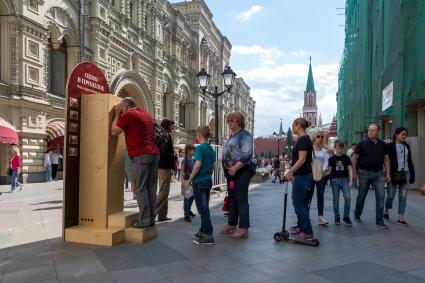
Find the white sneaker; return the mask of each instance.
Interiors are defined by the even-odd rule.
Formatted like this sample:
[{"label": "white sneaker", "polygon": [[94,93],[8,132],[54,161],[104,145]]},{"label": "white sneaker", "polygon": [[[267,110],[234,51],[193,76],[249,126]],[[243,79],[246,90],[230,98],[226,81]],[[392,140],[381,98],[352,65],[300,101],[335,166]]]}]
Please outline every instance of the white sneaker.
[{"label": "white sneaker", "polygon": [[329,224],[329,223],[323,216],[319,216],[318,224],[321,225],[325,225]]}]

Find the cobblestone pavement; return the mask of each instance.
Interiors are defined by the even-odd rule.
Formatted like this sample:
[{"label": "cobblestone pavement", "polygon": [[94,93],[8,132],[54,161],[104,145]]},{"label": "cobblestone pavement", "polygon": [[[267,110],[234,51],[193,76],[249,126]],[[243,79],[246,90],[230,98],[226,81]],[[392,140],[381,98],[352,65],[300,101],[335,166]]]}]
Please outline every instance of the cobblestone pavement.
[{"label": "cobblestone pavement", "polygon": [[[424,197],[415,191],[409,192],[406,222],[410,223],[409,227],[400,227],[395,223],[396,211],[392,211],[388,230],[375,229],[374,193],[369,193],[362,218],[363,223],[354,223],[353,227],[335,226],[332,221],[327,227],[318,227],[317,222],[315,198],[311,207],[314,230],[322,245],[317,248],[288,243],[275,243],[272,234],[280,229],[282,220],[282,186],[268,182],[261,185],[252,185],[250,193],[251,232],[248,239],[234,240],[216,232],[227,222],[221,210],[224,194],[212,196],[211,205],[216,244],[212,246],[197,246],[192,243],[192,236],[200,225],[198,215],[191,224],[182,221],[182,197],[178,195],[179,190],[177,182],[173,184],[169,203],[172,222],[158,224],[158,238],[144,245],[124,244],[112,248],[68,243],[64,243],[61,238],[62,182],[53,182],[42,184],[26,184],[22,192],[8,193],[9,186],[0,186],[0,237],[0,279],[1,283],[38,282],[196,282],[351,282],[425,282],[425,214]],[[325,217],[333,220],[332,197],[331,190],[327,188],[325,196]],[[125,193],[125,210],[138,210],[129,193]],[[295,217],[290,204],[288,218],[289,224],[294,224]],[[352,190],[353,209],[357,192]],[[340,209],[344,206],[341,199]]]}]

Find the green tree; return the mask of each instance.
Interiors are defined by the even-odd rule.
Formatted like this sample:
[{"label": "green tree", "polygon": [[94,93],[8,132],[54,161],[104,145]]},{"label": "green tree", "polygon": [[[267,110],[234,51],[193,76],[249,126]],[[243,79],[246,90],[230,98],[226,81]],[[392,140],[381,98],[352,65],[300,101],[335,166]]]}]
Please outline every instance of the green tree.
[{"label": "green tree", "polygon": [[287,134],[287,146],[285,151],[285,155],[288,155],[288,157],[291,161],[292,159],[293,141],[293,136],[291,128],[289,126]]}]

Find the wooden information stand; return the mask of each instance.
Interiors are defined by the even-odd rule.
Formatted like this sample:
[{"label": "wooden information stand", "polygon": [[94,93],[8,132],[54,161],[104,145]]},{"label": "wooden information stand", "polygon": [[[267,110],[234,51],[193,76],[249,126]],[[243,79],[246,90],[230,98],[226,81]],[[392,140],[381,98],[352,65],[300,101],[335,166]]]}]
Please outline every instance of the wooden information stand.
[{"label": "wooden information stand", "polygon": [[65,228],[64,236],[65,241],[110,246],[124,242],[143,243],[156,237],[157,233],[156,227],[150,230],[136,229],[131,227],[132,223],[138,220],[138,213],[123,211],[124,196],[123,192],[124,176],[124,165],[123,156],[125,148],[124,133],[116,138],[109,133],[114,113],[114,105],[120,102],[121,98],[107,94],[89,94],[81,97],[81,118],[80,141],[75,141],[80,143],[79,202],[78,225]]}]

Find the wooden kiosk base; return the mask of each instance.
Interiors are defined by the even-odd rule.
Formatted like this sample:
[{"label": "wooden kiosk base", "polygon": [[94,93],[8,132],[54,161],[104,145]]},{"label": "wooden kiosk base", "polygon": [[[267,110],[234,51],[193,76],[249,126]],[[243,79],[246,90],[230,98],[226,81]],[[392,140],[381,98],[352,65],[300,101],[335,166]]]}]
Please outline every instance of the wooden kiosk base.
[{"label": "wooden kiosk base", "polygon": [[110,246],[120,244],[124,242],[142,244],[157,237],[157,230],[156,226],[149,230],[138,229],[131,227],[132,223],[138,220],[138,213],[126,212],[120,212],[108,216],[109,224],[107,228],[103,228],[79,225],[68,228],[65,229],[65,239],[70,242]]},{"label": "wooden kiosk base", "polygon": [[107,94],[94,94],[81,97],[81,125],[80,156],[79,201],[78,225],[65,228],[64,235],[65,241],[108,246],[116,245],[123,242],[144,243],[155,238],[157,234],[157,227],[147,230],[132,228],[132,224],[138,220],[138,213],[123,211],[124,197],[123,185],[124,181],[124,135],[116,137],[110,135],[110,129],[112,121],[114,105],[120,102],[121,98]]}]

